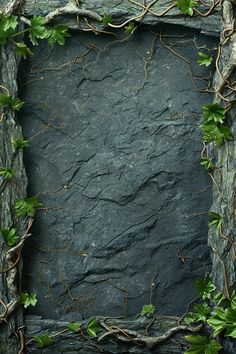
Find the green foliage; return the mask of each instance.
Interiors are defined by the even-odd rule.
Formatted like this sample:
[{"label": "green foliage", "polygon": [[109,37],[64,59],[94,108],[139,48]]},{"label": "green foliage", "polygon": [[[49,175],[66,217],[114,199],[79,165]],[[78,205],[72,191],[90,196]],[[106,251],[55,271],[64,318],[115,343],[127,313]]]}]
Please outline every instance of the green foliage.
[{"label": "green foliage", "polygon": [[90,320],[87,325],[86,330],[89,336],[91,337],[95,337],[97,336],[97,332],[101,331],[102,329],[99,323],[96,319],[97,318],[94,318]]},{"label": "green foliage", "polygon": [[216,147],[218,148],[223,144],[224,140],[231,141],[233,140],[232,132],[231,132],[230,128],[224,125],[210,124],[203,124],[199,126],[203,133],[203,141],[208,143],[213,142],[214,142]]},{"label": "green foliage", "polygon": [[1,169],[0,167],[0,176],[4,178],[4,179],[8,179],[8,180],[12,178],[15,174],[14,170],[11,168],[2,167]]},{"label": "green foliage", "polygon": [[207,158],[202,158],[200,163],[205,169],[210,170],[215,168],[215,166],[212,160],[211,160]]},{"label": "green foliage", "polygon": [[209,104],[203,105],[203,117],[206,123],[223,123],[225,118],[225,109],[221,106],[219,104],[215,103],[216,104]]},{"label": "green foliage", "polygon": [[210,278],[205,278],[207,279],[199,279],[195,280],[194,285],[196,290],[197,296],[202,297],[205,301],[205,299],[209,299],[211,298],[211,294],[216,288],[216,287]]},{"label": "green foliage", "polygon": [[187,335],[189,336],[185,336],[186,341],[190,344],[190,346],[184,354],[218,354],[220,349],[223,347],[216,341],[216,340],[208,338],[209,337],[198,335]]},{"label": "green foliage", "polygon": [[123,27],[125,28],[125,33],[129,34],[133,34],[134,32],[137,28],[137,26],[135,26],[134,22],[130,22],[127,26]]},{"label": "green foliage", "polygon": [[10,15],[11,16],[5,15],[0,15],[0,45],[1,45],[5,44],[10,36],[14,33],[18,23],[17,18],[16,16]]},{"label": "green foliage", "polygon": [[4,240],[8,245],[10,247],[15,246],[18,242],[20,238],[17,234],[16,229],[12,227],[8,227],[10,228],[3,228],[1,231]]},{"label": "green foliage", "polygon": [[46,29],[45,23],[46,25],[46,20],[44,17],[38,16],[34,16],[31,21],[29,29],[29,36],[30,40],[33,45],[38,45],[38,39],[43,39],[47,38],[48,34],[47,27]]},{"label": "green foliage", "polygon": [[38,200],[36,197],[30,197],[28,198],[20,199],[16,201],[14,207],[16,211],[16,215],[19,217],[29,216],[32,217],[35,215],[36,211],[36,209],[42,205]]},{"label": "green foliage", "polygon": [[14,139],[12,140],[12,144],[16,150],[17,149],[23,148],[29,146],[28,140],[25,140],[22,136],[21,138]]},{"label": "green foliage", "polygon": [[209,215],[210,220],[208,225],[211,226],[213,226],[217,228],[217,229],[220,228],[220,227],[222,223],[222,216],[219,214],[211,211],[210,210]]},{"label": "green foliage", "polygon": [[18,98],[13,98],[12,96],[5,94],[1,93],[0,96],[0,107],[3,108],[4,108],[8,107],[13,109],[14,110],[19,111],[22,107],[24,103],[23,101],[22,101]]},{"label": "green foliage", "polygon": [[32,51],[30,50],[24,42],[17,42],[16,45],[16,49],[17,53],[19,53],[22,57],[23,55],[24,60],[25,58],[26,60],[27,54],[31,56],[33,55]]},{"label": "green foliage", "polygon": [[177,0],[177,7],[180,9],[181,13],[188,14],[189,16],[193,16],[194,10],[193,12],[193,8],[197,6],[198,4],[198,2],[194,0]]},{"label": "green foliage", "polygon": [[197,61],[200,66],[204,66],[208,67],[211,63],[213,59],[212,56],[209,55],[201,52],[198,53],[199,58],[198,61]]},{"label": "green foliage", "polygon": [[110,23],[114,22],[113,21],[113,19],[111,15],[105,14],[102,19],[102,22],[105,27],[107,27],[109,24]]},{"label": "green foliage", "polygon": [[30,306],[35,306],[37,302],[36,295],[37,294],[33,293],[22,292],[20,295],[20,304],[23,304],[24,308],[26,308]]},{"label": "green foliage", "polygon": [[39,336],[34,336],[33,339],[35,341],[36,345],[37,348],[40,349],[50,346],[54,343],[54,338],[50,336],[46,333],[45,334],[37,335]]},{"label": "green foliage", "polygon": [[213,337],[215,337],[221,333],[221,332],[225,331],[225,335],[234,338],[236,338],[236,309],[230,308],[232,307],[223,308],[217,307],[219,308],[216,308],[212,315],[207,321],[208,324],[212,327],[213,331]]},{"label": "green foliage", "polygon": [[52,46],[56,44],[63,45],[65,44],[65,38],[70,37],[70,36],[68,32],[68,28],[67,26],[59,25],[55,25],[55,26],[47,28],[47,34],[46,38],[48,39],[48,43]]},{"label": "green foliage", "polygon": [[78,323],[76,322],[72,322],[68,324],[68,330],[73,332],[77,332],[81,327],[82,326]]},{"label": "green foliage", "polygon": [[210,314],[211,310],[208,304],[204,303],[205,304],[194,304],[193,309],[193,311],[188,313],[185,317],[184,320],[186,324],[191,324],[195,322],[200,322],[198,321],[206,322],[207,318]]},{"label": "green foliage", "polygon": [[143,305],[141,313],[142,316],[146,316],[153,315],[155,310],[155,306],[154,306],[151,304],[145,304],[147,305]]}]

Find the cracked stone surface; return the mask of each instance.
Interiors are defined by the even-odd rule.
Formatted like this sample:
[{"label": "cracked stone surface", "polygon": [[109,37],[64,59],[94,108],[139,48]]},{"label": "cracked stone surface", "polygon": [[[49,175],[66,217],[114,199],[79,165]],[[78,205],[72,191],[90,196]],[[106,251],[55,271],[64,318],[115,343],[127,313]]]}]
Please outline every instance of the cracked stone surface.
[{"label": "cracked stone surface", "polygon": [[215,42],[209,37],[175,27],[164,28],[162,40],[192,64],[189,65],[160,43],[159,27],[140,30],[131,40],[119,41],[111,36],[96,36],[84,33],[74,34],[63,47],[48,48],[45,42],[34,48],[34,56],[22,65],[19,80],[22,98],[26,102],[20,118],[24,134],[30,141],[30,147],[25,150],[24,158],[29,180],[29,194],[38,196],[44,207],[38,212],[31,237],[27,242],[24,252],[24,289],[37,292],[38,304],[30,313],[58,320],[78,320],[95,314],[117,316],[124,314],[131,315],[139,313],[142,305],[152,301],[160,314],[180,314],[184,312],[189,301],[194,297],[193,280],[204,275],[210,262],[207,240],[207,213],[211,204],[211,182],[207,174],[200,166],[201,139],[198,127],[200,121],[202,104],[208,103],[211,98],[209,94],[196,92],[192,80],[198,88],[204,88],[204,81],[194,79],[194,75],[208,77],[213,68],[202,68],[197,65],[196,60],[199,46],[207,44],[208,48],[214,48]]}]

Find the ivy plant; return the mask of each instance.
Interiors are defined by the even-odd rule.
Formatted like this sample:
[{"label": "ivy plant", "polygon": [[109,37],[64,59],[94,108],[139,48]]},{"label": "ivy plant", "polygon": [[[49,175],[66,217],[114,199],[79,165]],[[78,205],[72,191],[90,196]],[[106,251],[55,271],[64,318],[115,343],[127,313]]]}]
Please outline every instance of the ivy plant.
[{"label": "ivy plant", "polygon": [[218,354],[220,349],[223,347],[214,339],[211,339],[206,336],[198,335],[187,335],[189,336],[185,336],[186,341],[190,344],[190,346],[185,353],[186,354]]},{"label": "ivy plant", "polygon": [[135,26],[134,22],[130,22],[127,26],[124,27],[125,31],[125,33],[130,34],[132,35],[135,31],[137,28],[137,26]]},{"label": "ivy plant", "polygon": [[14,207],[16,212],[16,215],[19,217],[29,216],[32,217],[35,215],[36,211],[36,209],[42,205],[38,200],[36,197],[30,197],[28,198],[27,198],[16,200]]},{"label": "ivy plant", "polygon": [[209,222],[209,226],[212,226],[218,228],[216,229],[220,228],[220,227],[222,223],[222,216],[219,214],[212,211],[210,211],[209,214],[209,218],[210,218]]},{"label": "ivy plant", "polygon": [[155,310],[155,306],[151,304],[145,304],[147,305],[143,305],[141,312],[141,315],[144,316],[149,316],[154,314]]},{"label": "ivy plant", "polygon": [[11,168],[4,167],[0,168],[0,176],[4,178],[5,179],[9,180],[10,179],[15,175],[15,171]]},{"label": "ivy plant", "polygon": [[177,6],[183,14],[188,14],[189,16],[193,16],[194,12],[193,10],[195,6],[196,8],[198,4],[198,2],[194,0],[177,0]]},{"label": "ivy plant", "polygon": [[37,302],[36,294],[34,293],[22,292],[20,295],[20,304],[23,304],[24,308],[26,308],[30,306],[35,306]]},{"label": "ivy plant", "polygon": [[9,227],[7,228],[3,228],[1,231],[4,241],[9,245],[7,246],[11,247],[15,246],[18,242],[20,238],[21,237],[17,235],[17,230],[13,227]]},{"label": "ivy plant", "polygon": [[208,67],[212,62],[213,61],[213,57],[205,53],[201,52],[198,53],[199,59],[197,61],[200,66],[204,66]]},{"label": "ivy plant", "polygon": [[51,346],[54,342],[54,338],[47,333],[43,333],[45,334],[38,335],[33,337],[33,339],[36,344],[36,346],[38,349],[42,349],[46,347]]},{"label": "ivy plant", "polygon": [[102,22],[105,27],[106,27],[110,24],[108,23],[113,23],[113,18],[112,16],[108,14],[104,14],[104,16],[102,18]]},{"label": "ivy plant", "polygon": [[98,332],[100,332],[102,329],[99,323],[96,319],[97,318],[95,318],[91,319],[88,323],[86,328],[87,334],[91,337],[96,337]]},{"label": "ivy plant", "polygon": [[7,94],[0,93],[0,107],[3,108],[11,108],[16,111],[19,111],[22,107],[24,104],[25,103],[18,98],[15,98]]},{"label": "ivy plant", "polygon": [[15,139],[12,140],[12,144],[15,149],[19,149],[24,148],[29,146],[28,140],[27,140],[22,137]]},{"label": "ivy plant", "polygon": [[79,323],[75,322],[72,322],[68,324],[68,330],[72,332],[76,332],[80,330],[81,326]]}]

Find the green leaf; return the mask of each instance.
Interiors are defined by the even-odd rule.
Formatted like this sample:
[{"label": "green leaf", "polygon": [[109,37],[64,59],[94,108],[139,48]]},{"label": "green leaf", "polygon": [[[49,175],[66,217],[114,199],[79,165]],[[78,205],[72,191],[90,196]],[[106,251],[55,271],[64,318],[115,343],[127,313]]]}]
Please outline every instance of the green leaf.
[{"label": "green leaf", "polygon": [[32,217],[35,215],[36,211],[36,209],[42,205],[38,200],[36,197],[30,197],[28,198],[20,199],[16,201],[14,206],[16,213],[17,216],[20,217],[28,216]]},{"label": "green leaf", "polygon": [[37,294],[33,293],[22,292],[20,295],[20,304],[23,304],[24,308],[26,308],[30,306],[35,306],[37,302],[36,295]]},{"label": "green leaf", "polygon": [[33,339],[35,341],[36,345],[37,348],[40,349],[50,346],[54,343],[54,338],[50,336],[46,333],[45,334],[37,335],[39,336],[34,336]]},{"label": "green leaf", "polygon": [[135,26],[134,22],[130,22],[127,26],[123,27],[125,28],[125,33],[129,34],[133,34],[134,32],[137,28],[137,26]]},{"label": "green leaf", "polygon": [[30,23],[29,34],[30,41],[31,41],[33,45],[38,45],[38,43],[37,39],[43,39],[47,37],[48,33],[46,26],[45,27],[46,20],[44,17],[38,16],[34,16]]},{"label": "green leaf", "polygon": [[233,338],[236,338],[236,309],[230,308],[229,307],[226,311],[226,322],[225,326],[226,328],[226,334],[224,335],[229,336]]},{"label": "green leaf", "polygon": [[155,311],[155,306],[154,306],[151,304],[145,304],[147,305],[143,305],[141,313],[142,317],[143,316],[153,315]]},{"label": "green leaf", "polygon": [[223,125],[209,124],[203,124],[199,126],[203,133],[203,141],[208,143],[210,142],[214,142],[216,147],[218,148],[223,144],[224,140],[230,141],[234,140],[233,139],[232,133],[229,127]]},{"label": "green leaf", "polygon": [[15,175],[15,173],[13,169],[9,168],[2,167],[1,169],[0,167],[0,176],[4,178],[9,180],[10,179]]},{"label": "green leaf", "polygon": [[207,54],[200,52],[198,54],[199,58],[198,61],[197,61],[200,66],[204,66],[208,67],[211,63],[213,59],[213,57]]},{"label": "green leaf", "polygon": [[207,279],[199,279],[195,280],[194,285],[194,286],[196,290],[197,296],[201,297],[204,299],[211,299],[211,294],[216,288],[216,286],[215,286],[210,278],[205,278]]},{"label": "green leaf", "polygon": [[216,340],[208,338],[209,337],[198,335],[187,335],[189,336],[185,336],[186,341],[190,343],[191,346],[183,353],[186,354],[217,354],[220,352],[219,351],[222,347]]},{"label": "green leaf", "polygon": [[16,229],[11,227],[9,228],[5,228],[1,230],[2,235],[4,240],[10,247],[15,246],[18,242],[20,238],[16,233]]},{"label": "green leaf", "polygon": [[16,49],[17,53],[18,53],[23,56],[24,60],[25,58],[26,60],[27,54],[31,56],[33,55],[33,53],[27,46],[24,42],[19,42],[17,43],[16,44]]},{"label": "green leaf", "polygon": [[216,229],[220,228],[220,227],[222,223],[222,216],[219,214],[212,211],[211,212],[210,210],[209,215],[210,220],[208,225],[211,226],[218,228]]},{"label": "green leaf", "polygon": [[12,98],[11,102],[11,106],[13,109],[14,110],[19,111],[22,107],[24,104],[25,103],[18,98]]},{"label": "green leaf", "polygon": [[209,170],[214,168],[215,166],[212,160],[211,160],[207,158],[202,158],[200,163],[202,167],[203,166],[205,169]]},{"label": "green leaf", "polygon": [[21,138],[14,139],[12,140],[12,144],[16,150],[17,149],[23,148],[29,146],[28,140],[25,140],[22,136]]},{"label": "green leaf", "polygon": [[190,324],[195,323],[193,322],[198,322],[200,321],[205,322],[207,318],[211,311],[209,306],[205,303],[203,304],[195,304],[193,308],[193,311],[188,313],[185,317],[185,323]]},{"label": "green leaf", "polygon": [[12,96],[5,94],[0,94],[0,107],[4,108],[9,107],[15,110],[19,111],[22,106],[23,106],[24,102],[22,101],[18,98],[13,98]]},{"label": "green leaf", "polygon": [[180,9],[181,13],[187,14],[191,16],[192,16],[194,12],[193,13],[193,8],[197,6],[198,4],[198,2],[194,0],[177,0],[177,7]]},{"label": "green leaf", "polygon": [[234,290],[233,292],[230,299],[230,306],[232,309],[236,309],[236,293]]},{"label": "green leaf", "polygon": [[209,104],[203,105],[203,116],[204,120],[208,123],[220,123],[222,124],[224,122],[225,116],[226,111],[225,111],[224,107],[220,106],[220,105],[216,103],[214,104]]},{"label": "green leaf", "polygon": [[213,337],[215,337],[225,329],[226,317],[226,311],[222,308],[218,308],[220,307],[216,308],[212,315],[207,321],[208,324],[212,327],[213,331]]},{"label": "green leaf", "polygon": [[15,21],[15,16],[12,16],[0,15],[0,45],[1,45],[5,44],[10,36],[15,33],[15,28],[13,28],[14,26],[18,24]]},{"label": "green leaf", "polygon": [[86,328],[86,330],[89,336],[91,337],[95,337],[97,336],[97,332],[101,331],[102,329],[99,323],[96,319],[96,318],[92,319],[91,319],[88,324]]},{"label": "green leaf", "polygon": [[213,298],[213,300],[216,304],[217,306],[221,304],[222,301],[225,300],[225,296],[223,292],[219,292],[215,294]]},{"label": "green leaf", "polygon": [[102,19],[102,22],[105,27],[107,27],[109,24],[110,23],[114,22],[113,21],[113,19],[111,15],[105,14]]},{"label": "green leaf", "polygon": [[3,15],[2,18],[1,24],[3,27],[3,29],[5,32],[9,30],[10,29],[11,29],[15,30],[18,24],[17,17],[12,15],[8,16]]},{"label": "green leaf", "polygon": [[56,25],[52,27],[47,27],[47,36],[49,45],[52,46],[56,44],[63,45],[65,44],[65,38],[70,37],[69,33],[68,32],[68,27],[66,26],[60,25]]},{"label": "green leaf", "polygon": [[80,329],[81,325],[80,324],[75,322],[72,322],[68,324],[68,329],[69,331],[76,332]]}]

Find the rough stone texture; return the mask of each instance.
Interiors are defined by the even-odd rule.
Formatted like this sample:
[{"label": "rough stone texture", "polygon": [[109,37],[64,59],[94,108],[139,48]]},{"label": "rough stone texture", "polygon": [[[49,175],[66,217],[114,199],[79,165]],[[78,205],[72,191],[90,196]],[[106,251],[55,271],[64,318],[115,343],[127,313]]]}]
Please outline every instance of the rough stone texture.
[{"label": "rough stone texture", "polygon": [[[159,38],[153,32],[159,33],[159,27],[151,32],[147,30],[139,31],[132,40],[120,42],[109,37],[96,37],[84,34],[74,35],[63,48],[58,47],[50,51],[44,44],[34,49],[34,56],[21,69],[20,82],[22,98],[27,102],[20,116],[25,136],[30,139],[31,145],[25,152],[25,163],[30,183],[29,194],[37,195],[47,210],[38,213],[32,236],[25,248],[24,288],[37,292],[39,301],[33,313],[44,317],[65,320],[76,320],[96,314],[101,315],[137,314],[144,303],[154,302],[159,313],[172,314],[183,313],[189,301],[194,297],[193,280],[204,275],[209,261],[207,243],[207,213],[211,204],[211,183],[206,173],[199,165],[201,146],[198,126],[201,112],[201,105],[212,100],[209,95],[195,92],[189,76],[189,66],[161,44]],[[212,40],[196,33],[185,32],[175,29],[163,29],[163,39],[192,63],[191,70],[196,75],[208,75],[210,69],[203,69],[196,64],[197,50],[193,40],[199,45],[206,44],[210,47],[215,47]],[[148,78],[140,91],[145,76],[144,63],[154,52],[152,58],[147,66]],[[176,256],[179,247],[181,256],[191,257],[185,261]]]}]

